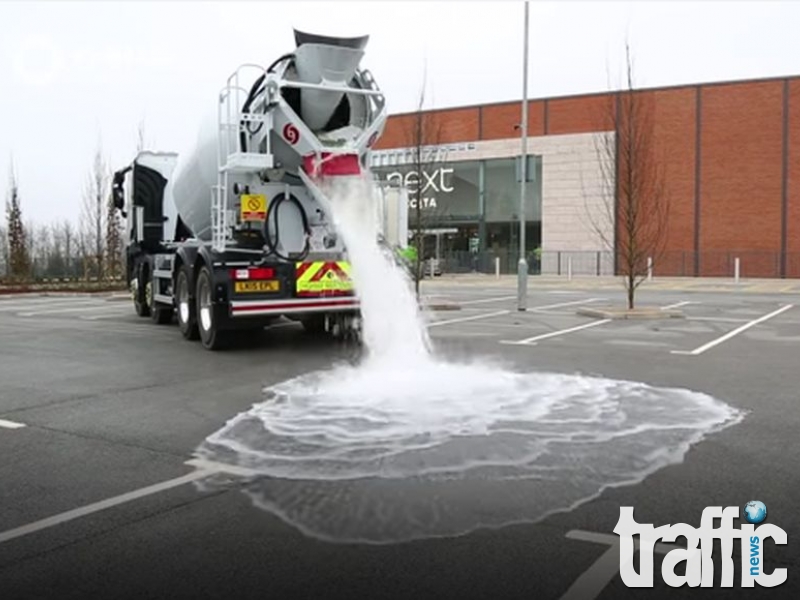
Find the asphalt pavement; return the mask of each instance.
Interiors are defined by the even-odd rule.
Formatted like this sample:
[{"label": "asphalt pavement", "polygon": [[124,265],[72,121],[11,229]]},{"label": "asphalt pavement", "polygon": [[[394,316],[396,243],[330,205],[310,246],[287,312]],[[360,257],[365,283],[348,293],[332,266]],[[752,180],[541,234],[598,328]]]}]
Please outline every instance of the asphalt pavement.
[{"label": "asphalt pavement", "polygon": [[[800,597],[800,518],[793,505],[800,495],[799,397],[800,294],[731,290],[643,289],[640,304],[682,309],[686,319],[603,322],[576,314],[578,308],[622,301],[622,291],[611,287],[579,289],[566,285],[529,286],[527,312],[517,312],[513,286],[485,279],[465,285],[449,280],[425,281],[425,295],[461,308],[432,314],[430,331],[438,352],[450,358],[501,360],[519,371],[590,375],[704,392],[744,412],[743,420],[690,446],[678,462],[658,468],[640,482],[609,487],[558,511],[525,509],[526,518],[488,528],[517,506],[540,501],[535,487],[455,481],[435,489],[421,480],[325,482],[268,478],[196,461],[195,450],[212,433],[262,399],[264,387],[358,357],[352,348],[307,334],[296,323],[281,323],[220,353],[182,339],[175,325],[160,326],[136,316],[128,299],[84,296],[13,296],[0,298],[0,577],[0,599],[67,598],[551,598],[555,599]],[[742,506],[750,500],[762,500],[770,510],[767,521],[787,531],[788,545],[765,544],[764,571],[786,567],[789,580],[778,588],[739,588],[739,545],[734,546],[735,588],[720,588],[717,556],[714,588],[668,588],[660,577],[663,554],[655,553],[655,589],[627,588],[619,576],[614,531],[622,506],[633,506],[638,523],[698,525],[705,506]],[[385,527],[387,544],[369,544],[320,539],[314,532],[360,529]],[[472,521],[462,534],[430,538],[467,514]],[[414,540],[388,543],[400,526],[417,534]],[[581,487],[554,468],[551,484]]]}]

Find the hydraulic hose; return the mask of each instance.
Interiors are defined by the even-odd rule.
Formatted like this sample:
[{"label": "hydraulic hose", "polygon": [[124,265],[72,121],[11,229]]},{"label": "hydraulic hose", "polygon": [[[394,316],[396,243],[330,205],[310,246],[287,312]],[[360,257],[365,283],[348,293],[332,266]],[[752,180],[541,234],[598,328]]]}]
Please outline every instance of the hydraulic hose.
[{"label": "hydraulic hose", "polygon": [[[268,208],[264,224],[264,238],[270,254],[274,255],[280,259],[287,261],[295,260],[304,260],[307,256],[310,250],[310,228],[307,213],[298,199],[291,195],[287,196],[282,193],[274,197]],[[300,256],[295,259],[283,255],[278,252],[277,248],[280,238],[280,234],[278,217],[280,205],[287,200],[295,205],[300,212],[303,225],[303,229],[306,237],[304,248]],[[274,212],[275,217],[274,221],[275,229],[275,240],[270,235],[269,228],[270,218]]]},{"label": "hydraulic hose", "polygon": [[[285,60],[293,59],[296,56],[292,53],[288,53],[278,58],[269,66],[265,72],[260,75],[252,85],[247,98],[242,107],[242,113],[249,113],[251,106],[257,95],[263,91],[262,85],[266,77],[267,73],[273,72],[276,66]],[[245,128],[250,135],[256,135],[264,124],[260,122],[255,130],[251,130],[250,125],[243,122],[241,125]],[[240,144],[243,152],[247,152],[247,140],[245,131],[241,131],[240,136]]]}]

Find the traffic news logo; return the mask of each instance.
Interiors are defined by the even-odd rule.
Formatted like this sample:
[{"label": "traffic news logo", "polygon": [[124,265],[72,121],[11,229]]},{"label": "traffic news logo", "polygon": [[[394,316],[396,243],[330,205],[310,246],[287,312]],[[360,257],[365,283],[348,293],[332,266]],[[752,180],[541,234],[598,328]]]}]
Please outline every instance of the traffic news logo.
[{"label": "traffic news logo", "polygon": [[[757,583],[763,587],[773,587],[783,584],[787,578],[787,568],[776,568],[770,573],[764,572],[764,542],[768,537],[781,546],[787,543],[787,532],[773,524],[761,524],[766,517],[766,506],[757,500],[744,506],[743,516],[748,523],[736,529],[733,522],[740,516],[740,510],[734,506],[724,508],[720,506],[707,507],[703,510],[699,529],[684,523],[658,526],[637,523],[633,516],[633,507],[620,507],[620,518],[613,531],[620,537],[620,576],[627,587],[653,587],[653,557],[656,541],[675,542],[679,536],[687,539],[687,547],[670,550],[663,559],[661,574],[665,583],[672,587],[714,587],[714,564],[712,556],[714,540],[719,538],[722,558],[720,587],[729,588],[734,586],[734,570],[733,547],[735,538],[741,540],[741,588],[753,587]],[[639,573],[634,569],[635,535],[639,535]],[[676,574],[675,567],[684,561],[686,566],[684,575]],[[720,519],[720,527],[714,527],[714,519]]]}]

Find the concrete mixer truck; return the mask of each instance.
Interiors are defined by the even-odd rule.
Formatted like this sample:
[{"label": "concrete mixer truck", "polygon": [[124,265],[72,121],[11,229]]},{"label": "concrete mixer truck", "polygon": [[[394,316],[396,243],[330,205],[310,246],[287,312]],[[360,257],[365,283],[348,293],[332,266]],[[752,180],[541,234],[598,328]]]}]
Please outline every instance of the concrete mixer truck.
[{"label": "concrete mixer truck", "polygon": [[[383,131],[386,119],[385,99],[369,71],[359,67],[369,37],[341,38],[316,35],[294,30],[296,48],[267,67],[245,64],[233,72],[220,92],[212,127],[201,130],[197,145],[191,153],[141,151],[131,163],[113,174],[112,199],[125,220],[126,275],[136,313],[163,325],[176,319],[182,336],[213,350],[225,346],[233,331],[262,329],[282,317],[301,322],[310,331],[338,335],[359,334],[359,300],[351,278],[346,246],[333,225],[331,201],[320,190],[324,178],[359,174],[367,170],[369,151]],[[407,203],[395,195],[393,202],[376,189],[376,218],[395,224],[393,231],[382,230],[382,239],[404,248]],[[254,82],[242,84],[248,70]]]}]

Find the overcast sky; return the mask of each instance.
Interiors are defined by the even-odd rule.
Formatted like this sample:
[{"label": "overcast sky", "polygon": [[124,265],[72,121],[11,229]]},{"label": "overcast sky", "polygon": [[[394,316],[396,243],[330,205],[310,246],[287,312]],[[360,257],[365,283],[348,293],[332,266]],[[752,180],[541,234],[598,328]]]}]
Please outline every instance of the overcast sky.
[{"label": "overcast sky", "polygon": [[[1,0],[0,15],[0,174],[4,195],[13,153],[25,218],[41,222],[69,219],[77,223],[81,194],[99,141],[111,167],[118,168],[133,159],[139,122],[144,120],[148,144],[154,149],[181,151],[193,143],[200,118],[215,108],[215,96],[230,72],[244,62],[266,64],[294,48],[292,27],[329,35],[371,35],[363,65],[371,70],[387,96],[390,112],[412,111],[418,94],[425,62],[432,107],[520,99],[522,91],[523,3],[510,1],[428,2],[273,2],[114,1],[48,2]],[[618,81],[626,32],[633,46],[638,83],[650,86],[800,74],[799,2],[654,2],[567,2],[532,1],[530,5],[529,94],[530,98],[602,91]]]}]

